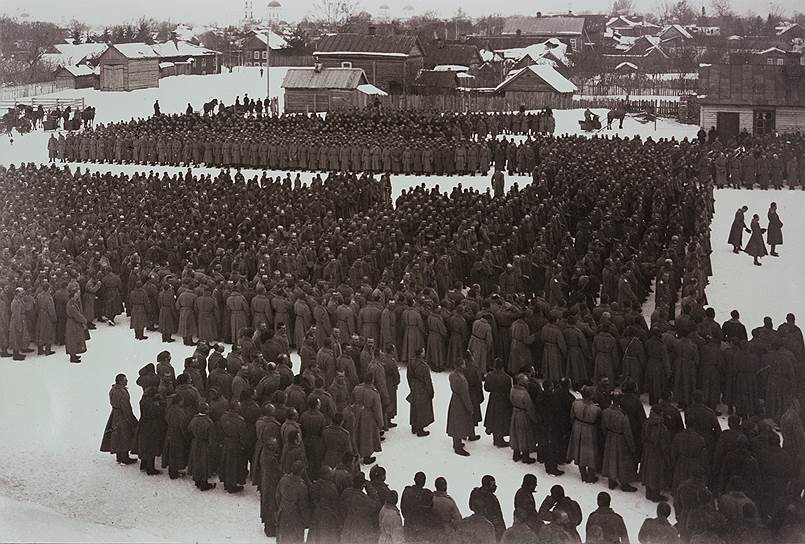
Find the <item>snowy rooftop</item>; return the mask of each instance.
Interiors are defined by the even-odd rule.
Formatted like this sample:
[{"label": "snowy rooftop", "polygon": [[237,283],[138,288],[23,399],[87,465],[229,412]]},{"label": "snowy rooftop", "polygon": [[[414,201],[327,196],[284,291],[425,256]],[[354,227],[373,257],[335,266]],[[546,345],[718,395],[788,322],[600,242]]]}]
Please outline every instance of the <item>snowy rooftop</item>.
[{"label": "snowy rooftop", "polygon": [[517,78],[521,77],[530,71],[536,75],[557,92],[562,93],[572,93],[578,91],[578,87],[561,74],[553,67],[549,65],[532,65],[525,68],[513,71],[509,75],[506,80],[496,87],[496,91],[502,90]]},{"label": "snowy rooftop", "polygon": [[265,44],[268,43],[271,49],[282,49],[288,47],[287,41],[281,36],[270,30],[261,29],[263,30],[254,30],[254,36]]},{"label": "snowy rooftop", "polygon": [[387,96],[387,93],[381,89],[378,88],[371,84],[362,84],[357,86],[357,90],[365,94],[370,95]]},{"label": "snowy rooftop", "polygon": [[466,66],[460,65],[438,65],[433,68],[433,71],[461,72],[466,72],[470,69]]}]

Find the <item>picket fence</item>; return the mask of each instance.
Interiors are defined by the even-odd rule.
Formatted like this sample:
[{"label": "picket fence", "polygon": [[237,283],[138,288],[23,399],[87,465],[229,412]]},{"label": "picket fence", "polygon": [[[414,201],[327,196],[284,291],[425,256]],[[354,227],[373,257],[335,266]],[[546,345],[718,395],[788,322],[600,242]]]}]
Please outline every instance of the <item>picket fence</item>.
[{"label": "picket fence", "polygon": [[57,81],[44,82],[13,86],[0,87],[0,100],[10,100],[41,95],[48,94],[71,88],[71,83],[66,80],[55,80]]},{"label": "picket fence", "polygon": [[675,118],[679,118],[679,102],[675,101],[655,99],[653,100],[631,100],[627,102],[623,99],[611,98],[585,98],[573,100],[573,107],[580,108],[594,108],[615,109],[620,106],[625,106],[627,111],[631,113],[638,112],[643,112],[652,113],[660,117]]}]

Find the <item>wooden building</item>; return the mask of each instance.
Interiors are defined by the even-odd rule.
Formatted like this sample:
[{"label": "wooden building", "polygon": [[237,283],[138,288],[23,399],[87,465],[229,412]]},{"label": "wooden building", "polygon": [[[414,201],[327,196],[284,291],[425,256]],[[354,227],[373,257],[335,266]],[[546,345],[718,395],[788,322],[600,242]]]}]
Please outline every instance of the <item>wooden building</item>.
[{"label": "wooden building", "polygon": [[160,64],[170,63],[174,65],[171,75],[185,75],[190,74],[203,75],[220,73],[221,61],[221,53],[216,51],[180,40],[172,40],[162,43],[158,43],[151,46],[159,57]]},{"label": "wooden building", "polygon": [[57,69],[55,73],[55,79],[57,84],[63,85],[61,88],[83,89],[84,88],[97,88],[99,84],[99,75],[90,67],[86,65],[82,65],[76,66],[72,65],[70,66],[63,66]]},{"label": "wooden building", "polygon": [[327,68],[318,66],[307,68],[289,68],[282,83],[284,91],[284,109],[286,113],[328,112],[335,109],[353,107],[362,108],[368,106],[374,94],[386,94],[369,84],[363,70],[359,68]]},{"label": "wooden building", "polygon": [[494,37],[494,40],[489,40],[494,50],[521,47],[553,38],[557,38],[566,44],[571,52],[577,52],[583,50],[594,41],[587,28],[585,17],[567,16],[543,16],[540,12],[535,16],[510,16],[505,18],[502,35]]},{"label": "wooden building", "polygon": [[265,66],[268,61],[269,63],[267,45],[270,45],[271,55],[277,54],[288,47],[287,43],[283,37],[270,30],[253,30],[243,39],[243,63],[248,66]]},{"label": "wooden building", "polygon": [[128,91],[159,86],[159,57],[150,45],[143,43],[127,43],[123,44],[113,44],[109,46],[99,59],[100,75],[100,91]]},{"label": "wooden building", "polygon": [[548,107],[562,109],[572,107],[573,94],[578,91],[577,87],[550,65],[533,65],[522,69],[511,72],[507,78],[495,88],[495,93],[517,101],[519,100],[537,107]]},{"label": "wooden building", "polygon": [[320,39],[313,54],[327,68],[358,68],[363,70],[370,83],[392,94],[406,93],[411,91],[414,82],[419,72],[424,66],[423,50],[417,37],[405,35],[377,36],[371,27],[369,34],[346,33],[327,35]]},{"label": "wooden building", "polygon": [[699,71],[700,103],[700,125],[707,130],[714,126],[722,139],[729,139],[744,131],[757,135],[792,132],[802,132],[805,128],[805,68],[800,64],[798,55],[792,54],[786,65],[749,64],[701,65]]},{"label": "wooden building", "polygon": [[476,45],[465,43],[446,43],[441,39],[428,50],[424,58],[424,68],[430,70],[438,66],[463,66],[468,70],[478,68],[483,62],[479,49]]},{"label": "wooden building", "polygon": [[432,95],[455,94],[460,85],[457,72],[449,71],[421,70],[414,83],[417,94],[424,95]]}]

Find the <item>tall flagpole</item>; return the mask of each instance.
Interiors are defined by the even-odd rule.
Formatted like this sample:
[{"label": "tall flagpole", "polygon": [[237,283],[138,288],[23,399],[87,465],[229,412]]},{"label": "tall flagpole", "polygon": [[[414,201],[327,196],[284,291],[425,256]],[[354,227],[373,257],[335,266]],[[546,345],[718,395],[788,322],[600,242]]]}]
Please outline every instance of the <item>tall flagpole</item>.
[{"label": "tall flagpole", "polygon": [[268,29],[266,33],[266,96],[269,102],[269,106],[271,104],[270,85],[270,29]]}]

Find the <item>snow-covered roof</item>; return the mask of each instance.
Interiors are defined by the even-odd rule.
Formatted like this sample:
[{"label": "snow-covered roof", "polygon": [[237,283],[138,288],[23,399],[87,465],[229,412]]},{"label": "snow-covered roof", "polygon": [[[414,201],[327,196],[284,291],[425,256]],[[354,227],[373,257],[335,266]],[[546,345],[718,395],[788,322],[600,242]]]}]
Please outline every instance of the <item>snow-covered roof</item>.
[{"label": "snow-covered roof", "polygon": [[53,52],[43,54],[41,58],[45,62],[54,66],[72,66],[80,64],[83,60],[97,58],[108,48],[107,44],[103,43],[93,43],[73,44],[63,43],[53,45]]},{"label": "snow-covered roof", "polygon": [[483,62],[487,62],[498,61],[503,60],[502,56],[498,53],[492,50],[480,49],[479,52]]},{"label": "snow-covered roof", "polygon": [[271,49],[282,49],[288,47],[287,41],[281,36],[270,30],[262,29],[254,31],[254,36],[265,44],[268,43]]},{"label": "snow-covered roof", "polygon": [[469,67],[461,65],[438,65],[433,68],[434,71],[458,72],[467,72],[469,69]]},{"label": "snow-covered roof", "polygon": [[72,65],[68,65],[60,67],[65,70],[71,74],[75,77],[77,77],[93,75],[95,72],[93,69],[86,65],[78,65],[80,66]]},{"label": "snow-covered roof", "polygon": [[172,62],[160,62],[159,64],[159,68],[162,69],[171,68],[169,67],[173,67],[176,65]]},{"label": "snow-covered roof", "polygon": [[692,36],[685,28],[678,24],[672,24],[665,27],[659,35],[662,36],[671,30],[675,30],[680,33],[681,36],[686,39],[692,39]]},{"label": "snow-covered roof", "polygon": [[152,46],[145,43],[139,42],[140,43],[124,43],[114,44],[111,46],[118,50],[123,56],[129,59],[137,59],[156,58],[158,55]]},{"label": "snow-covered roof", "polygon": [[188,42],[179,40],[173,40],[167,42],[155,44],[151,46],[160,58],[168,57],[189,56],[210,55],[218,53],[216,51],[192,44]]},{"label": "snow-covered roof", "polygon": [[378,88],[371,84],[364,84],[358,85],[357,90],[365,94],[370,95],[387,96],[387,93],[381,89]]},{"label": "snow-covered roof", "polygon": [[764,55],[765,54],[775,53],[786,54],[786,51],[783,50],[777,47],[770,47],[770,48],[760,51],[756,54]]},{"label": "snow-covered roof", "polygon": [[554,67],[547,65],[532,65],[522,69],[512,71],[504,82],[498,85],[495,90],[497,91],[505,89],[509,84],[529,71],[536,75],[555,90],[560,93],[570,93],[578,91],[578,87],[557,71]]},{"label": "snow-covered roof", "polygon": [[539,63],[543,58],[547,58],[549,64],[560,64],[566,66],[573,65],[567,55],[567,45],[554,37],[544,42],[533,44],[526,47],[509,49],[498,51],[504,58],[518,61],[526,57],[530,57],[534,61]]},{"label": "snow-covered roof", "polygon": [[638,67],[634,64],[630,62],[621,62],[621,63],[617,65],[615,69],[616,71],[618,70],[627,68],[631,69],[638,70]]}]

